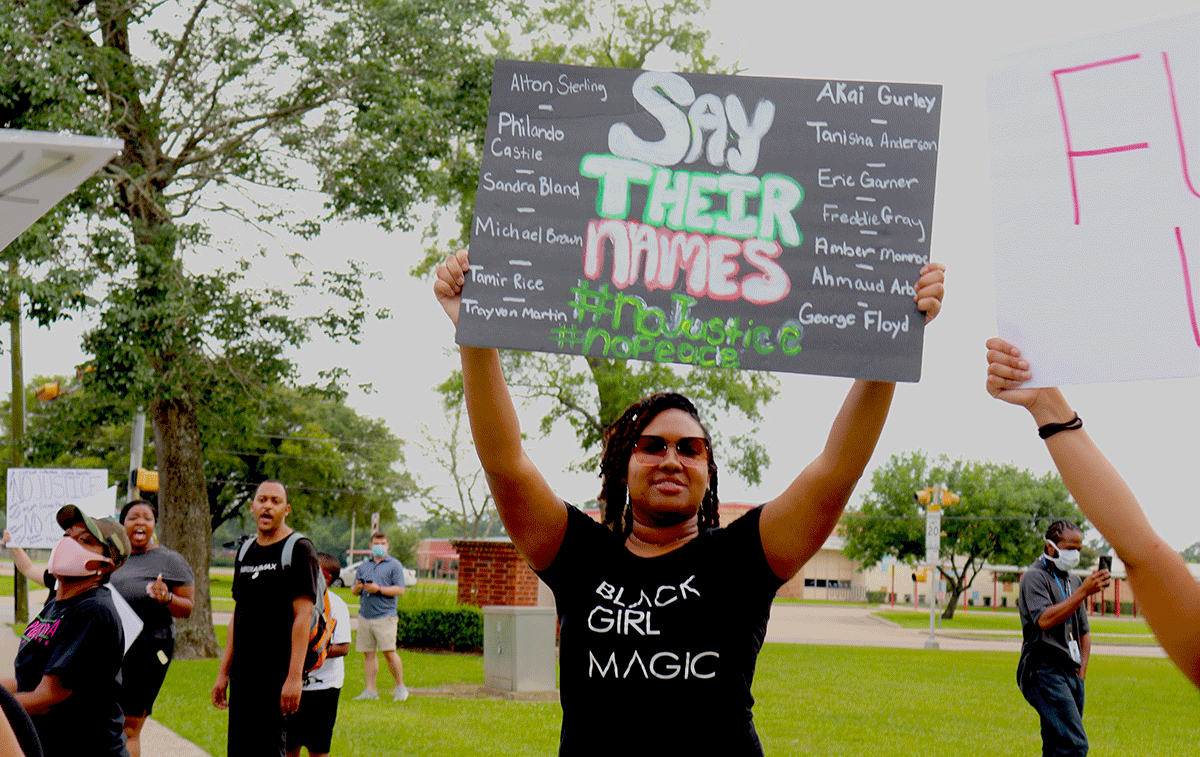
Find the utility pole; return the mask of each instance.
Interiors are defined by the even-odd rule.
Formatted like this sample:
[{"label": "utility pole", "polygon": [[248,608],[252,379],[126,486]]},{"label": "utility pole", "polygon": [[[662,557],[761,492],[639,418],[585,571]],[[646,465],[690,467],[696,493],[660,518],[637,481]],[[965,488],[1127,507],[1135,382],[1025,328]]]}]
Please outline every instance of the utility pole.
[{"label": "utility pole", "polygon": [[[20,321],[20,294],[13,294],[9,304],[14,314],[11,324],[11,343],[10,348],[12,380],[11,402],[12,412],[10,433],[11,461],[12,467],[22,467],[24,463],[23,440],[25,421],[25,394],[24,389]],[[28,585],[25,577],[14,565],[14,620],[18,623],[26,623],[28,619]],[[15,258],[9,262],[9,274],[14,280],[19,273],[17,260]]]},{"label": "utility pole", "polygon": [[139,405],[135,413],[131,432],[130,453],[130,464],[126,503],[140,499],[141,492],[138,486],[138,473],[143,461],[145,425],[145,415],[143,407]]},{"label": "utility pole", "polygon": [[935,636],[935,601],[937,585],[939,580],[937,567],[940,562],[940,548],[942,507],[957,504],[960,500],[959,496],[939,485],[935,485],[916,492],[912,495],[917,503],[926,507],[925,524],[926,563],[930,566],[927,594],[929,599],[930,621],[930,634],[924,645],[926,649],[939,649],[940,645]]}]

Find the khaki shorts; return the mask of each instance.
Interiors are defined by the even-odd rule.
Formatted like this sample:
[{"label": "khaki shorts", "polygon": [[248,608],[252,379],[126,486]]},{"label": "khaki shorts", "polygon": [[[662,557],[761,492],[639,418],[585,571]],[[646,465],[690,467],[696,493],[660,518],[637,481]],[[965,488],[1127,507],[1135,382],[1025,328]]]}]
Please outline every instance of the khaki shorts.
[{"label": "khaki shorts", "polygon": [[357,651],[364,652],[379,652],[394,651],[396,646],[398,623],[398,617],[394,615],[371,619],[362,618],[361,614],[358,618],[357,634],[355,644]]}]

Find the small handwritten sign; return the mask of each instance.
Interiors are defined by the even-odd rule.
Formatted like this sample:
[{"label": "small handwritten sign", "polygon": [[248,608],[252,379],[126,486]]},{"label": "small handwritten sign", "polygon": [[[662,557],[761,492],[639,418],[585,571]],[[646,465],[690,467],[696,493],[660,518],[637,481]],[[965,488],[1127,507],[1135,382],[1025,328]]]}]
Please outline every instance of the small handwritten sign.
[{"label": "small handwritten sign", "polygon": [[496,66],[471,242],[472,269],[464,291],[457,336],[459,343],[660,362],[910,381],[919,377],[924,318],[913,303],[914,285],[929,256],[941,102],[941,86],[870,82],[719,76],[499,61]]},{"label": "small handwritten sign", "polygon": [[4,248],[77,187],[107,163],[121,149],[122,143],[118,140],[20,130],[0,129],[0,250]]},{"label": "small handwritten sign", "polygon": [[50,549],[62,538],[63,530],[58,524],[55,516],[60,508],[72,503],[92,517],[112,517],[116,501],[116,486],[108,487],[108,471],[103,469],[83,469],[67,468],[49,469],[9,468],[7,478],[6,525],[12,537],[12,545],[26,548]]},{"label": "small handwritten sign", "polygon": [[1200,294],[1200,72],[1200,16],[1192,15],[1006,55],[991,62],[987,81],[992,161],[993,222],[999,334],[1020,346],[1034,369],[1033,385],[1042,386],[1200,375],[1200,331],[1196,305]]}]

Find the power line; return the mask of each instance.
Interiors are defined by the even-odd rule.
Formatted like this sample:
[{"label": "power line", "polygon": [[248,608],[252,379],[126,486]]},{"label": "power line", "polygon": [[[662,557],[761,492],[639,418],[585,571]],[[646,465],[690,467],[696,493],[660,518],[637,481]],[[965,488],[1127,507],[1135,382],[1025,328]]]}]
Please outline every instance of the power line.
[{"label": "power line", "polygon": [[300,441],[304,441],[328,443],[331,442],[341,444],[367,446],[394,446],[403,444],[403,440],[399,439],[388,442],[372,442],[331,438],[321,438],[303,437],[284,435],[260,434],[255,434],[252,436],[263,438]]},{"label": "power line", "polygon": [[[286,484],[287,491],[308,491],[328,493],[349,494],[359,494],[367,496],[377,496],[379,493],[375,491],[355,490],[347,489],[336,489]],[[257,487],[260,482],[253,482],[221,479],[209,478],[204,479],[210,483],[216,483],[238,485],[238,486]]]},{"label": "power line", "polygon": [[[329,461],[339,459],[331,456],[322,457],[295,455],[266,451],[250,450],[233,450],[214,448],[207,448],[208,451],[236,455],[241,455],[263,457],[274,457],[288,459],[323,461]],[[96,439],[80,440],[88,444],[115,446],[124,448],[128,446],[128,442],[111,440]],[[374,443],[362,443],[366,444],[376,444]]]}]

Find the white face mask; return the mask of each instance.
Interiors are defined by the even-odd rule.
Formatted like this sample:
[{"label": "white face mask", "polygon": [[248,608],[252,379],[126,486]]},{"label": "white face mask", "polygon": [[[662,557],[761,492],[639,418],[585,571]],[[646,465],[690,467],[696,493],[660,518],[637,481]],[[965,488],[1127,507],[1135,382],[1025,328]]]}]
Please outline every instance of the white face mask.
[{"label": "white face mask", "polygon": [[1054,547],[1058,552],[1058,557],[1052,557],[1046,554],[1046,558],[1055,564],[1058,569],[1065,572],[1077,567],[1080,561],[1080,550],[1076,549],[1062,549],[1058,545],[1051,541],[1047,540],[1047,544]]}]

